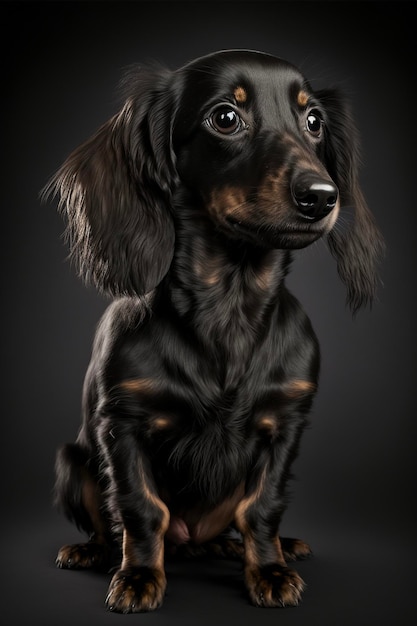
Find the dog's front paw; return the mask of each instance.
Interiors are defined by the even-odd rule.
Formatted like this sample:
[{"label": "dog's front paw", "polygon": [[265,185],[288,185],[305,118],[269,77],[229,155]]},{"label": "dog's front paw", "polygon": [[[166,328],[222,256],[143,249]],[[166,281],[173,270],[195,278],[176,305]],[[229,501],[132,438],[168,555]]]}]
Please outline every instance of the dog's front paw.
[{"label": "dog's front paw", "polygon": [[276,564],[271,565],[259,568],[248,568],[246,571],[246,583],[251,601],[255,606],[264,607],[276,607],[297,606],[301,598],[301,594],[305,586],[304,582],[298,574],[293,570],[287,567]]},{"label": "dog's front paw", "polygon": [[108,561],[109,555],[109,551],[107,546],[103,544],[92,542],[85,543],[82,543],[63,546],[59,551],[56,560],[57,567],[65,569],[79,569],[98,568],[102,566]]},{"label": "dog's front paw", "polygon": [[160,570],[142,567],[144,568],[132,568],[119,570],[114,576],[110,584],[108,594],[106,600],[106,606],[111,611],[122,613],[133,613],[151,611],[159,607],[162,603],[166,587],[166,578],[164,572]]}]

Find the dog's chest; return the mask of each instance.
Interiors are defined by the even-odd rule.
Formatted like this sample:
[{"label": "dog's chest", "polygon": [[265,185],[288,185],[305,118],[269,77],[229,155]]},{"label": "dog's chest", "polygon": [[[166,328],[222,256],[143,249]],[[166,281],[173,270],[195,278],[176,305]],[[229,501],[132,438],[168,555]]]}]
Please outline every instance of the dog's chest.
[{"label": "dog's chest", "polygon": [[[228,403],[223,403],[217,397],[213,403],[205,404],[200,397],[195,396],[188,406],[184,403],[181,410],[171,412],[165,423],[160,424],[165,427],[152,435],[153,461],[153,470],[159,486],[165,488],[177,501],[183,497],[189,502],[191,498],[214,506],[234,492],[239,484],[245,481],[253,457],[254,447],[250,414],[245,413],[238,397],[231,394]],[[151,417],[150,423],[156,419]]]},{"label": "dog's chest", "polygon": [[129,356],[132,377],[117,386],[127,393],[115,398],[117,411],[122,417],[126,412],[140,420],[138,434],[150,450],[153,473],[160,489],[168,491],[177,500],[183,496],[186,500],[204,501],[214,506],[232,494],[241,483],[246,481],[259,441],[258,422],[266,401],[270,405],[271,384],[278,376],[275,341],[269,337],[258,343],[256,350],[246,348],[245,340],[235,341],[241,348],[238,355],[222,346],[218,351],[205,351],[193,341],[188,341],[167,324],[168,331],[162,341],[157,340],[161,333],[143,334],[130,350],[123,351]]},{"label": "dog's chest", "polygon": [[189,502],[192,499],[211,505],[215,505],[234,492],[239,484],[246,479],[253,451],[249,441],[240,428],[230,429],[218,422],[212,424],[198,425],[185,422],[183,427],[162,443],[160,442],[153,459],[154,473],[160,486],[166,488],[171,495],[177,499],[183,497]]}]

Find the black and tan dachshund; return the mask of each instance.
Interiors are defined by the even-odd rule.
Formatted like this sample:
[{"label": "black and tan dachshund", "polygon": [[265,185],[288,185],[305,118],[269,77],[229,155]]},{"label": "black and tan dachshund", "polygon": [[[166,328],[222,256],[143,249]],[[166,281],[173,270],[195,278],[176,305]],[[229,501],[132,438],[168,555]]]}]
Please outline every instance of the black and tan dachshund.
[{"label": "black and tan dachshund", "polygon": [[[308,317],[284,284],[292,252],[325,237],[347,290],[347,302],[353,311],[372,301],[378,283],[376,267],[383,243],[358,185],[358,138],[348,109],[337,89],[314,91],[296,67],[266,53],[231,50],[204,56],[173,72],[162,68],[133,68],[125,78],[122,109],[69,157],[46,190],[59,196],[60,207],[66,216],[70,249],[82,277],[115,298],[99,324],[83,392],[83,422],[76,442],[62,447],[57,456],[56,499],[70,519],[90,535],[89,542],[61,547],[56,564],[64,568],[89,568],[106,564],[114,541],[120,540],[121,558],[110,584],[106,602],[108,609],[124,613],[152,610],[161,605],[165,592],[164,551],[167,546],[215,546],[226,554],[240,551],[223,532],[232,527],[236,542],[241,538],[245,583],[254,606],[289,606],[298,604],[305,583],[285,561],[308,556],[311,548],[301,540],[279,538],[279,526],[286,503],[286,484],[318,383],[319,347]],[[348,219],[337,219],[343,209]]]}]

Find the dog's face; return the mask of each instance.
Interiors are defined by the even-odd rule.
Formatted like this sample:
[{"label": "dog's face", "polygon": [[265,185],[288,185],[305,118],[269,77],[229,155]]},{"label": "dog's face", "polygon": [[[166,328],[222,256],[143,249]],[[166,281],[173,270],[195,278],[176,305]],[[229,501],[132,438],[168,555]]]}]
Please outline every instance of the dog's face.
[{"label": "dog's face", "polygon": [[267,247],[298,248],[306,246],[331,230],[339,212],[339,192],[323,161],[324,147],[326,140],[326,112],[299,71],[287,62],[268,55],[242,51],[228,51],[215,54],[192,63],[179,71],[183,84],[173,135],[174,149],[177,156],[177,170],[182,181],[199,200],[219,229],[228,236],[245,240]]}]

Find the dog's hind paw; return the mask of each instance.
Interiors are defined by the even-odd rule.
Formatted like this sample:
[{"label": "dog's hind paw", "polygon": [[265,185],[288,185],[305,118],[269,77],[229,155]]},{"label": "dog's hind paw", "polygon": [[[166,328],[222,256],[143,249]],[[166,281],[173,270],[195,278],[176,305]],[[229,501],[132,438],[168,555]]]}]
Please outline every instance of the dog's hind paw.
[{"label": "dog's hind paw", "polygon": [[62,546],[59,551],[56,560],[57,567],[65,569],[81,569],[100,568],[108,561],[109,553],[107,546],[100,543],[88,542],[86,543],[82,543]]},{"label": "dog's hind paw", "polygon": [[284,537],[280,537],[280,541],[281,545],[284,555],[285,560],[287,561],[304,560],[310,558],[313,554],[311,548],[308,543],[304,542],[303,540],[291,538]]}]

